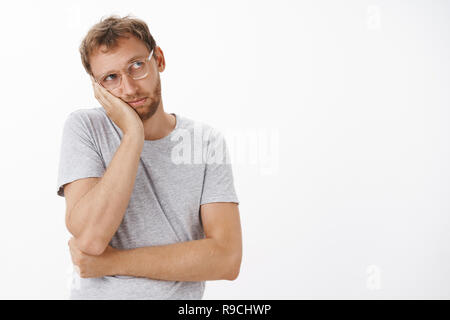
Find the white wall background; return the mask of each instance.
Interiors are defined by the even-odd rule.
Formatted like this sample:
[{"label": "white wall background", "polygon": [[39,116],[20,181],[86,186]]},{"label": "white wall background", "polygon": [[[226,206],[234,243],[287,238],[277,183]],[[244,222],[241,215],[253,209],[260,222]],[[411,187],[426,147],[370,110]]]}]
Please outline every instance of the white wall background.
[{"label": "white wall background", "polygon": [[[239,199],[244,241],[244,257],[238,281],[207,282],[204,299],[275,299],[334,298],[343,299],[450,298],[450,111],[450,1],[255,1],[75,1],[0,1],[2,36],[0,40],[1,148],[0,299],[67,299],[71,263],[67,245],[69,235],[64,226],[64,199],[56,196],[56,178],[63,121],[70,112],[81,107],[97,107],[88,78],[82,67],[77,48],[87,29],[105,15],[131,13],[145,20],[165,55],[168,68],[161,75],[165,110],[206,122],[230,134],[229,142],[234,162],[235,184]],[[240,136],[238,145],[233,137]]]}]

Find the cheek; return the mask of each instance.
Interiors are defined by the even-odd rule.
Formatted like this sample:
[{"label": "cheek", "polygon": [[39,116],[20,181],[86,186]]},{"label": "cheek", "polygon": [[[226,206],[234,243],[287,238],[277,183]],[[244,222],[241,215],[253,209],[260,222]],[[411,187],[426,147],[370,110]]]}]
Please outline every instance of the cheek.
[{"label": "cheek", "polygon": [[151,95],[153,94],[155,86],[156,86],[156,79],[155,79],[147,78],[149,79],[144,79],[144,80],[140,86],[140,89],[141,91]]},{"label": "cheek", "polygon": [[152,75],[152,77],[150,77],[146,80],[148,80],[148,83],[152,88],[155,87],[158,81],[158,76],[160,75],[156,74],[158,75]]}]

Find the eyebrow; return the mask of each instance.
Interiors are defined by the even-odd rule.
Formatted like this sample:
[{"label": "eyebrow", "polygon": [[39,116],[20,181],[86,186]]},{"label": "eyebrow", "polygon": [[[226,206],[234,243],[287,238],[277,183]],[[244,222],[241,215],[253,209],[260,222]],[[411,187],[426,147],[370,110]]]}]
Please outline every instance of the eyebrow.
[{"label": "eyebrow", "polygon": [[[136,55],[134,56],[127,61],[127,65],[131,63],[132,61],[137,59],[140,58],[145,58],[145,55]],[[117,71],[118,70],[110,70],[106,72],[101,74],[100,77],[103,77]]]}]

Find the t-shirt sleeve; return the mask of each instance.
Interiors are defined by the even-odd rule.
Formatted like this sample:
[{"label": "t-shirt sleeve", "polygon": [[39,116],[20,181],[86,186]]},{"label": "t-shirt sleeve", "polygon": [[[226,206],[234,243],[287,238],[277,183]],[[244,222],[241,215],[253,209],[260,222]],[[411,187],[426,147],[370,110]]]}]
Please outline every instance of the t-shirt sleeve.
[{"label": "t-shirt sleeve", "polygon": [[205,160],[206,160],[204,181],[200,205],[213,202],[234,202],[240,204],[235,189],[233,175],[229,152],[224,136],[219,131],[214,131],[208,144]]},{"label": "t-shirt sleeve", "polygon": [[64,124],[60,154],[58,175],[57,182],[57,195],[64,197],[64,185],[73,181],[84,178],[95,177],[102,177],[105,171],[104,163],[101,155],[96,145],[92,135],[88,128],[87,124],[83,120],[82,115],[78,112],[74,112],[69,115]]}]

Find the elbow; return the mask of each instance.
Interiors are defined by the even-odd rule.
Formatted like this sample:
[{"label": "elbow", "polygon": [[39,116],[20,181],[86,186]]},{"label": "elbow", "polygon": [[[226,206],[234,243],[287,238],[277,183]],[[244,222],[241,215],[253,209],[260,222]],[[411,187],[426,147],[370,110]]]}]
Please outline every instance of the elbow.
[{"label": "elbow", "polygon": [[222,259],[220,264],[222,268],[221,267],[222,273],[218,280],[227,280],[232,281],[236,280],[239,276],[242,258],[242,245],[241,244],[237,245],[220,245],[222,253],[221,252]]},{"label": "elbow", "polygon": [[228,265],[227,272],[225,278],[225,280],[233,281],[237,279],[239,275],[240,271],[242,256],[240,255],[229,259],[230,261],[230,263],[226,265]]},{"label": "elbow", "polygon": [[78,242],[79,249],[83,252],[89,255],[96,256],[102,255],[105,250],[106,250],[107,244],[106,242],[100,239],[92,237],[81,237]]},{"label": "elbow", "polygon": [[86,230],[78,229],[72,224],[70,218],[70,214],[66,219],[66,225],[67,229],[73,236],[76,240],[77,247],[83,252],[89,255],[97,256],[102,254],[106,249],[109,242],[103,239],[98,235],[94,235],[93,233]]}]

